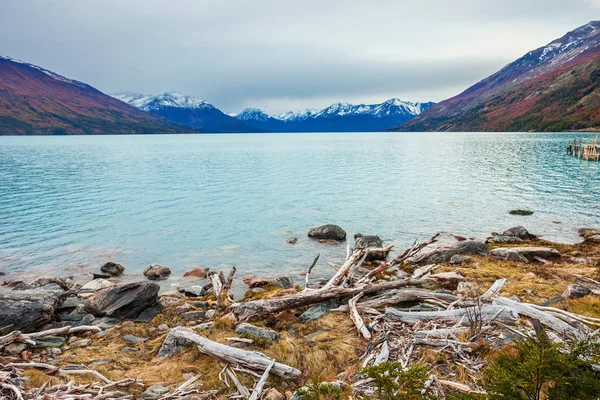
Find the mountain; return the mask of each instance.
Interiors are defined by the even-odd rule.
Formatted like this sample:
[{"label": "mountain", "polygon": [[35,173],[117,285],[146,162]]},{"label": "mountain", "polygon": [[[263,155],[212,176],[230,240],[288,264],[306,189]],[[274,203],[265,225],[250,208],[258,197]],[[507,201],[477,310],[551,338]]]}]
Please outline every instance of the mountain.
[{"label": "mountain", "polygon": [[309,109],[298,112],[290,112],[274,116],[269,115],[258,109],[247,109],[236,115],[236,118],[253,127],[276,132],[368,132],[384,130],[409,120],[430,107],[435,103],[415,103],[405,102],[398,99],[390,99],[380,104],[368,105],[363,104],[357,105],[346,103],[336,103],[322,110]]},{"label": "mountain", "polygon": [[124,92],[115,94],[112,96],[139,109],[164,118],[170,121],[192,127],[199,128],[207,132],[249,132],[257,130],[250,127],[243,122],[222,112],[217,108],[203,100],[175,92],[168,92],[157,96],[137,94],[137,93]]},{"label": "mountain", "polygon": [[6,56],[0,56],[0,135],[14,134],[21,135],[44,134],[130,134],[153,133],[181,133],[190,130],[175,126],[157,117],[141,111],[109,96],[84,83],[70,79],[35,65],[22,62]]},{"label": "mountain", "polygon": [[597,129],[600,125],[600,21],[593,21],[568,33],[559,39],[528,53],[489,77],[479,82],[453,98],[440,102],[419,116],[393,130],[406,131],[555,131]]}]

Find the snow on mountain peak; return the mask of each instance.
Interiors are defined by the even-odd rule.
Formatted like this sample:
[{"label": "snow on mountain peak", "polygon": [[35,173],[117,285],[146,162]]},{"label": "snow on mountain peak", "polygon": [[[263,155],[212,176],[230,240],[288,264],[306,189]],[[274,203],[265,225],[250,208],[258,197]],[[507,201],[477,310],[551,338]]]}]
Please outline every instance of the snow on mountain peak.
[{"label": "snow on mountain peak", "polygon": [[146,95],[128,92],[114,94],[113,97],[114,97],[144,111],[156,110],[165,107],[192,109],[207,108],[215,108],[210,104],[205,101],[205,100],[182,94],[178,92],[166,92],[160,95]]},{"label": "snow on mountain peak", "polygon": [[252,120],[255,121],[266,121],[272,117],[260,109],[252,108],[246,108],[236,115],[235,114],[235,118],[244,121]]}]

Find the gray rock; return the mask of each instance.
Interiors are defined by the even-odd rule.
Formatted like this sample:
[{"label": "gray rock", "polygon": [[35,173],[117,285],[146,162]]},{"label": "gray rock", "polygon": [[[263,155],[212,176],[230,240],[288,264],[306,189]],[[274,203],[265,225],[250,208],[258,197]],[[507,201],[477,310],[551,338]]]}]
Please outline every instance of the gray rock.
[{"label": "gray rock", "polygon": [[271,280],[270,284],[274,286],[280,287],[284,289],[289,289],[294,287],[294,284],[293,279],[287,276],[281,276]]},{"label": "gray rock", "polygon": [[161,385],[152,385],[144,391],[143,396],[142,396],[144,400],[149,400],[154,399],[163,395],[169,392],[169,389]]},{"label": "gray rock", "polygon": [[569,299],[577,299],[582,298],[590,294],[591,294],[591,290],[581,285],[576,284],[572,284],[567,287],[567,288],[563,294],[562,297]]},{"label": "gray rock", "polygon": [[208,330],[213,328],[215,323],[209,322],[205,323],[202,323],[195,326],[192,328],[199,330]]},{"label": "gray rock", "polygon": [[203,295],[205,291],[203,286],[199,285],[193,285],[187,287],[179,288],[178,290],[182,293],[188,296],[197,297],[199,297]]},{"label": "gray rock", "polygon": [[28,348],[28,344],[24,343],[10,343],[4,347],[3,351],[10,354],[17,355],[21,354],[24,351]]},{"label": "gray rock", "polygon": [[333,299],[318,303],[314,305],[303,313],[302,313],[298,319],[298,321],[305,323],[311,321],[316,320],[320,318],[331,310],[340,306],[341,305],[341,301],[337,299]]},{"label": "gray rock", "polygon": [[274,341],[279,340],[279,335],[276,331],[266,329],[247,323],[241,323],[236,327],[235,332],[236,334],[242,336],[248,336],[253,338],[257,338],[270,341]]},{"label": "gray rock", "polygon": [[136,353],[140,350],[139,349],[130,347],[125,347],[121,349],[121,352],[126,353]]},{"label": "gray rock", "polygon": [[509,248],[496,248],[498,249],[493,249],[491,253],[493,257],[500,260],[517,262],[528,263],[528,259],[521,255],[520,253]]},{"label": "gray rock", "polygon": [[[355,249],[383,248],[383,240],[379,236],[373,235],[363,235],[359,233],[354,235],[355,243]],[[383,260],[387,257],[387,253],[374,253],[367,256],[367,260]]]},{"label": "gray rock", "polygon": [[123,340],[124,340],[135,345],[143,343],[147,341],[149,339],[145,338],[139,337],[129,334],[124,336],[123,335]]},{"label": "gray rock", "polygon": [[56,347],[52,347],[51,350],[51,354],[56,355],[60,355],[62,354],[62,350],[61,349]]},{"label": "gray rock", "polygon": [[10,326],[14,330],[18,330],[24,332],[29,332],[37,330],[52,320],[55,310],[59,303],[60,296],[63,292],[62,288],[55,284],[49,284],[42,287],[22,290],[15,289],[5,286],[0,286],[0,327]]},{"label": "gray rock", "polygon": [[510,253],[518,253],[522,257],[530,261],[536,261],[536,258],[540,258],[548,260],[551,259],[556,259],[561,257],[561,255],[556,249],[545,247],[520,247],[504,248],[500,247],[492,250],[491,253],[493,257],[500,259],[506,260],[510,257],[515,257]]},{"label": "gray rock", "polygon": [[346,232],[340,227],[336,225],[332,224],[328,224],[320,226],[311,228],[308,233],[308,236],[315,239],[336,240],[341,241],[346,239]]},{"label": "gray rock", "polygon": [[157,264],[153,264],[146,268],[143,273],[148,279],[153,280],[160,280],[165,279],[171,274],[171,270],[167,267],[163,265]]},{"label": "gray rock", "polygon": [[125,269],[122,265],[117,263],[112,262],[108,262],[102,266],[100,271],[111,276],[118,276],[122,275]]},{"label": "gray rock", "polygon": [[70,342],[70,347],[73,348],[80,348],[87,347],[92,343],[91,339],[80,339],[82,340],[77,340],[71,343]]},{"label": "gray rock", "polygon": [[215,318],[216,316],[216,310],[211,309],[211,310],[206,311],[205,318],[211,320]]},{"label": "gray rock", "polygon": [[34,348],[59,347],[63,346],[66,342],[66,341],[65,337],[61,336],[45,336],[47,337],[36,338],[35,340],[36,344],[32,346]]},{"label": "gray rock", "polygon": [[518,243],[522,243],[523,241],[521,238],[514,236],[498,235],[500,236],[494,236],[488,239],[487,242],[491,243],[502,244],[511,243],[513,244]]},{"label": "gray rock", "polygon": [[470,257],[469,256],[465,256],[456,254],[450,258],[450,264],[454,264],[455,265],[464,263],[469,261],[470,259]]},{"label": "gray rock", "polygon": [[536,238],[536,236],[529,233],[524,227],[520,226],[516,226],[508,229],[504,231],[501,235],[501,236],[505,236],[516,237],[524,240],[527,239],[532,239]]},{"label": "gray rock", "polygon": [[472,283],[466,282],[459,282],[456,290],[457,294],[464,295],[475,294],[475,288]]},{"label": "gray rock", "polygon": [[81,290],[84,291],[91,291],[95,292],[100,290],[114,286],[115,285],[111,282],[107,280],[103,279],[95,279],[91,281],[82,286]]},{"label": "gray rock", "polygon": [[489,250],[486,244],[479,241],[467,240],[458,242],[441,244],[435,248],[428,251],[425,251],[407,260],[407,263],[414,264],[432,264],[449,262],[453,255],[489,255]]},{"label": "gray rock", "polygon": [[53,284],[57,285],[64,290],[76,289],[81,286],[69,278],[48,276],[40,276],[30,283],[30,286],[35,287],[41,287]]},{"label": "gray rock", "polygon": [[158,284],[147,282],[136,282],[100,290],[85,301],[85,310],[97,316],[106,316],[120,319],[135,318],[145,309],[152,306],[156,303],[158,293],[160,288]]},{"label": "gray rock", "polygon": [[154,307],[149,307],[144,310],[140,314],[136,319],[135,322],[139,322],[146,323],[151,321],[154,317],[160,313],[161,313],[162,309],[160,306],[152,306]]},{"label": "gray rock", "polygon": [[189,311],[181,314],[181,317],[187,320],[191,320],[204,319],[206,312],[202,311]]},{"label": "gray rock", "polygon": [[58,310],[74,309],[75,308],[81,305],[83,305],[84,301],[80,297],[74,296],[70,296],[63,300],[61,304],[58,306]]},{"label": "gray rock", "polygon": [[587,258],[575,257],[570,257],[569,260],[570,262],[580,264],[589,264],[589,260]]},{"label": "gray rock", "polygon": [[192,306],[189,304],[187,303],[176,307],[176,312],[181,313],[187,312],[188,311],[192,309]]}]

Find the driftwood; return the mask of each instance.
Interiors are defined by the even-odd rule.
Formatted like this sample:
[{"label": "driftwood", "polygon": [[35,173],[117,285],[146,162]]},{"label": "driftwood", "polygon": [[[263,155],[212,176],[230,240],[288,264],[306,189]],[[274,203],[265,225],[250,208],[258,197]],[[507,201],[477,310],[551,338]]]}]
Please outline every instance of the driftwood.
[{"label": "driftwood", "polygon": [[95,326],[80,326],[76,327],[67,326],[58,328],[37,332],[24,334],[19,331],[13,331],[4,336],[0,337],[0,347],[15,342],[21,342],[35,345],[35,339],[53,335],[66,335],[87,332],[101,332],[102,328]]},{"label": "driftwood", "polygon": [[[385,315],[388,320],[402,322],[415,325],[414,324],[425,321],[432,320],[444,322],[454,323],[467,326],[471,324],[468,308],[438,311],[414,312],[400,311],[393,308],[386,308]],[[480,317],[482,322],[490,322],[496,320],[506,323],[514,324],[519,321],[519,316],[517,312],[508,306],[502,306],[484,305],[480,310],[481,314]]]},{"label": "driftwood", "polygon": [[360,334],[367,340],[371,339],[371,334],[365,324],[356,307],[356,302],[364,295],[363,291],[349,300],[348,305],[350,313],[350,317]]},{"label": "driftwood", "polygon": [[366,250],[359,249],[354,251],[350,257],[348,257],[346,261],[342,266],[330,280],[324,285],[322,289],[329,289],[338,285],[342,279],[348,272],[352,265],[356,262],[362,257]]},{"label": "driftwood", "polygon": [[320,254],[321,253],[317,254],[312,263],[308,269],[307,273],[305,277],[305,289],[308,289],[309,279],[309,277],[319,258],[320,258]]},{"label": "driftwood", "polygon": [[214,273],[210,275],[210,279],[212,283],[213,290],[216,297],[216,303],[218,308],[221,308],[223,300],[222,295],[223,284],[218,274]]},{"label": "driftwood", "polygon": [[282,311],[288,309],[296,308],[316,303],[331,299],[353,296],[362,292],[366,294],[409,286],[418,286],[428,280],[415,280],[407,279],[391,281],[378,284],[369,284],[357,287],[348,288],[340,287],[325,288],[301,292],[293,295],[281,298],[275,298],[251,301],[233,305],[232,310],[239,320],[245,320],[262,316],[269,313]]},{"label": "driftwood", "polygon": [[[171,329],[159,353],[159,357],[168,357],[174,355],[177,347],[177,340],[182,339],[192,342],[197,345],[199,351],[204,354],[235,364],[251,369],[266,370],[273,361],[262,353],[237,348],[218,343],[183,328],[175,328]],[[273,374],[285,378],[296,378],[301,375],[301,371],[287,365],[275,362],[271,370]]]},{"label": "driftwood", "polygon": [[253,390],[253,392],[249,400],[258,400],[258,399],[262,392],[264,385],[266,382],[268,378],[270,372],[274,366],[275,365],[275,361],[273,359],[258,382]]},{"label": "driftwood", "polygon": [[576,278],[576,283],[586,287],[587,288],[594,294],[596,295],[600,295],[600,282],[585,276],[577,274],[573,274]]},{"label": "driftwood", "polygon": [[[460,298],[450,294],[434,292],[420,289],[407,288],[405,289],[401,289],[391,290],[378,297],[369,299],[356,304],[356,309],[372,308],[374,309],[394,305],[403,302],[415,301],[430,302],[447,306],[452,303],[460,300]],[[331,311],[348,312],[348,305],[343,305]]]}]

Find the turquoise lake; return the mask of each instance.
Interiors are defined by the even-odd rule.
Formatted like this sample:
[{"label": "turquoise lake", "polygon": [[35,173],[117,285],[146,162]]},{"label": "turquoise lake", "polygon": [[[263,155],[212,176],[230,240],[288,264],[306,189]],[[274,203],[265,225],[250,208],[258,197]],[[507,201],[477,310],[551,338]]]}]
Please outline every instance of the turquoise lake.
[{"label": "turquoise lake", "polygon": [[[569,134],[387,133],[360,134],[264,134],[222,135],[51,137],[0,137],[0,270],[10,275],[27,273],[69,275],[94,271],[109,259],[123,264],[134,277],[152,262],[170,266],[177,277],[195,265],[220,269],[236,264],[240,277],[288,273],[298,281],[317,252],[322,254],[317,268],[323,275],[332,273],[325,261],[339,262],[345,255],[345,245],[320,244],[305,237],[310,226],[336,222],[352,237],[353,233],[376,234],[401,249],[415,240],[443,231],[481,238],[518,224],[547,239],[564,242],[578,241],[577,227],[600,227],[600,165],[566,155],[566,144],[570,139],[594,135]],[[532,217],[510,216],[507,211],[518,208],[534,210]],[[295,246],[285,242],[293,235],[300,239]]]}]

